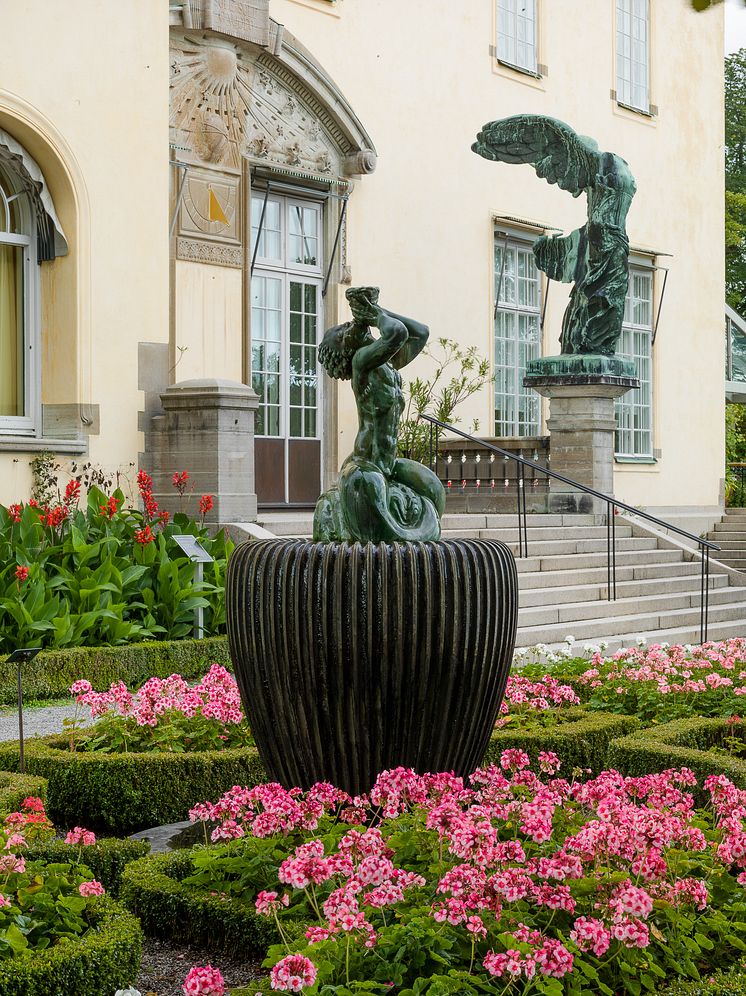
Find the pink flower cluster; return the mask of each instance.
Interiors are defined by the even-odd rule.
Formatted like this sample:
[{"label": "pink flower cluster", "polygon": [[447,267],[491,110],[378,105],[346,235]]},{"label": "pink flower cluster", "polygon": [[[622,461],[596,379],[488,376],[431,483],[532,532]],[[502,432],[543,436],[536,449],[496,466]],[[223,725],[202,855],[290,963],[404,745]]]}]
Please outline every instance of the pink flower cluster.
[{"label": "pink flower cluster", "polygon": [[[318,903],[321,920],[305,932],[310,946],[336,937],[372,949],[386,924],[385,909],[407,902],[426,903],[433,920],[447,929],[463,930],[481,959],[484,971],[495,978],[561,978],[571,971],[578,952],[590,952],[600,959],[612,948],[646,949],[652,942],[655,903],[701,911],[709,905],[707,882],[676,870],[701,868],[701,859],[682,861],[682,855],[705,857],[725,873],[732,867],[743,869],[737,881],[746,887],[746,794],[721,775],[705,780],[718,840],[711,845],[701,827],[691,791],[698,781],[688,768],[634,778],[610,770],[581,784],[558,777],[559,758],[547,751],[540,758],[541,775],[532,772],[527,753],[514,749],[504,751],[498,764],[476,771],[468,781],[447,773],[420,775],[402,768],[381,773],[369,795],[354,799],[324,782],[305,793],[271,784],[248,789],[234,788],[215,804],[203,803],[190,812],[191,819],[219,821],[214,839],[247,835],[288,837],[295,830],[314,832],[323,816],[354,824],[328,852],[321,835],[293,847],[279,866],[278,879],[289,892],[263,891],[255,901],[259,914],[275,916],[302,891]],[[403,814],[420,819],[424,832],[433,832],[447,866],[431,884],[420,875],[397,866],[395,848],[385,834],[397,831],[396,819]],[[272,988],[296,993],[315,982],[313,961],[298,954],[283,959],[272,970]],[[562,911],[571,924],[564,935],[551,926],[555,911]],[[596,880],[593,893],[574,885],[580,880]],[[545,914],[541,930],[522,921]]]},{"label": "pink flower cluster", "polygon": [[224,996],[226,991],[223,977],[220,971],[210,965],[204,966],[193,966],[187,975],[182,989],[185,996]]},{"label": "pink flower cluster", "polygon": [[65,844],[88,846],[96,844],[96,837],[95,833],[81,827],[77,826],[66,834],[65,840]]},{"label": "pink flower cluster", "polygon": [[90,881],[84,882],[79,885],[79,892],[81,896],[86,897],[102,896],[105,894],[105,890],[102,884],[94,879]]},{"label": "pink flower cluster", "polygon": [[214,664],[198,684],[192,686],[178,673],[164,679],[154,677],[149,679],[136,694],[130,693],[123,681],[113,682],[107,692],[96,692],[89,681],[82,679],[72,684],[70,691],[77,703],[89,707],[92,718],[104,716],[113,711],[124,717],[133,717],[138,726],[155,727],[164,714],[176,711],[189,718],[200,716],[206,719],[213,719],[224,725],[242,723],[243,715],[238,687],[232,675],[221,665]]},{"label": "pink flower cluster", "polygon": [[519,674],[511,674],[507,681],[505,695],[500,708],[501,717],[496,724],[499,727],[505,726],[508,721],[505,717],[516,712],[543,711],[568,705],[579,705],[580,699],[571,687],[548,675],[538,680],[533,681]]},{"label": "pink flower cluster", "polygon": [[607,659],[600,652],[592,655],[589,668],[578,679],[593,689],[613,686],[619,695],[627,693],[624,683],[649,684],[661,695],[700,695],[720,689],[728,689],[736,696],[746,696],[746,639],[739,638],[716,643],[712,642],[693,647],[680,645],[665,646],[656,644],[645,647],[623,649]]}]

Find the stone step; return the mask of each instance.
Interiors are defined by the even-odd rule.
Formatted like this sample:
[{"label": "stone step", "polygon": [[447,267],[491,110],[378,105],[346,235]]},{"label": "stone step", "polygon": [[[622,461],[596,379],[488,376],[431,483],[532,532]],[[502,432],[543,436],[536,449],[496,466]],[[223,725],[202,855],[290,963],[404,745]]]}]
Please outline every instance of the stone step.
[{"label": "stone step", "polygon": [[[519,589],[536,589],[550,587],[573,586],[596,583],[605,585],[607,580],[607,569],[605,563],[603,567],[596,567],[570,571],[564,570],[544,571],[536,570],[518,573]],[[617,582],[636,580],[679,578],[687,576],[699,576],[701,570],[699,562],[687,562],[646,564],[643,559],[637,567],[617,565],[616,576]]]},{"label": "stone step", "polygon": [[[607,543],[606,538],[565,540],[561,539],[547,540],[532,543],[529,535],[528,546],[529,556],[535,552],[539,556],[586,554],[600,552],[607,553]],[[517,558],[521,549],[517,537],[513,540],[507,541],[500,535],[494,535],[498,531],[488,530],[480,530],[473,536],[468,537],[461,534],[446,534],[443,539],[470,538],[488,540],[499,540],[507,545]],[[650,538],[640,537],[625,537],[616,540],[617,556],[620,551],[643,550],[650,550]]]},{"label": "stone step", "polygon": [[728,557],[718,556],[718,561],[728,567],[742,572],[746,570],[746,556],[742,557]]},{"label": "stone step", "polygon": [[742,517],[746,517],[746,508],[732,508],[728,507],[725,511],[726,516]]},{"label": "stone step", "polygon": [[[699,625],[700,610],[699,606],[666,611],[662,610],[643,611],[627,615],[609,615],[603,618],[525,627],[519,625],[516,642],[517,646],[523,647],[538,644],[560,644],[567,635],[573,635],[577,641],[608,639],[616,637],[629,636],[630,645],[634,643],[637,636],[649,633],[656,634],[664,630],[689,629]],[[740,603],[710,606],[709,615],[711,625],[728,622],[738,622],[738,628],[730,635],[737,636],[746,631],[746,603]],[[615,612],[612,602],[608,611]],[[656,635],[655,642],[661,642]]]},{"label": "stone step", "polygon": [[746,530],[743,518],[739,516],[726,517],[715,524],[713,532],[716,533],[726,532],[733,533],[742,533]]},{"label": "stone step", "polygon": [[[581,539],[602,539],[606,541],[607,532],[606,526],[590,526],[533,527],[526,530],[529,546],[536,542]],[[507,543],[519,541],[519,530],[513,527],[479,527],[473,526],[469,528],[462,527],[444,528],[442,534],[443,538],[474,538],[497,539]],[[615,531],[617,539],[628,538],[633,535],[631,526],[618,524]]]},{"label": "stone step", "polygon": [[[519,627],[524,628],[577,621],[604,618],[612,614],[616,617],[634,615],[641,612],[672,611],[679,609],[696,608],[700,606],[700,589],[673,593],[666,587],[667,591],[657,594],[647,594],[640,597],[618,597],[616,601],[601,600],[529,607],[521,605],[519,612]],[[738,604],[744,608],[746,615],[746,588],[720,587],[709,591],[709,605]],[[617,585],[617,596],[622,593]]]},{"label": "stone step", "polygon": [[[444,530],[451,529],[518,528],[518,518],[517,514],[483,513],[446,513],[442,518],[442,526]],[[580,527],[605,525],[605,517],[600,515],[584,514],[573,515],[554,513],[529,513],[526,517],[526,524],[529,529],[535,528]]]},{"label": "stone step", "polygon": [[717,543],[722,549],[746,547],[746,532],[740,533],[722,532],[714,535],[712,534],[706,538],[712,537],[711,541]]},{"label": "stone step", "polygon": [[[598,553],[583,553],[541,556],[531,555],[516,561],[519,574],[528,572],[581,571],[585,569],[599,567],[607,568],[607,556],[605,545],[603,551]],[[643,550],[617,551],[616,558],[616,568],[627,566],[649,566],[682,561],[682,552],[676,549],[669,550],[665,549],[649,548]]]},{"label": "stone step", "polygon": [[[603,583],[578,585],[568,584],[558,587],[520,588],[520,607],[556,606],[574,602],[585,602],[591,605],[598,601],[608,604],[606,578]],[[617,580],[617,598],[637,597],[660,593],[662,579],[655,577],[641,580]],[[665,582],[665,591],[672,593],[692,593],[699,597],[700,587],[700,577],[698,572],[682,577],[666,577]],[[710,589],[715,590],[728,586],[728,575],[710,573]]]}]

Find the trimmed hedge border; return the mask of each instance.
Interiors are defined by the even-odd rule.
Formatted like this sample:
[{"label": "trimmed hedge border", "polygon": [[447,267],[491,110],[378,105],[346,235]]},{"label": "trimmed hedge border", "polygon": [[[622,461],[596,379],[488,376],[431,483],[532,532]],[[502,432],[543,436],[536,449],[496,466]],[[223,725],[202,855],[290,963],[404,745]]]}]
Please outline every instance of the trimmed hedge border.
[{"label": "trimmed hedge border", "polygon": [[140,966],[143,936],[139,923],[133,915],[111,900],[103,898],[97,906],[97,927],[77,941],[58,945],[17,958],[0,961],[0,993],[4,996],[108,996],[118,989],[134,984]]},{"label": "trimmed hedge border", "polygon": [[561,774],[568,777],[574,768],[589,768],[596,774],[608,766],[613,742],[639,728],[639,721],[634,717],[598,712],[590,712],[577,708],[566,712],[578,718],[574,721],[564,722],[555,726],[528,731],[511,731],[507,728],[493,732],[485,758],[485,763],[499,763],[501,753],[508,748],[522,749],[528,753],[534,765],[538,763],[538,754],[543,751],[554,751],[562,762]]},{"label": "trimmed hedge border", "polygon": [[253,903],[244,903],[234,898],[226,898],[182,885],[180,881],[192,872],[191,850],[151,856],[128,864],[123,873],[120,895],[122,902],[140,919],[146,937],[179,938],[180,943],[203,947],[213,951],[240,952],[247,955],[264,956],[269,945],[279,942],[280,938],[273,920],[257,915]]},{"label": "trimmed hedge border", "polygon": [[727,718],[690,717],[649,728],[617,740],[611,745],[610,763],[625,775],[636,776],[676,768],[687,767],[693,771],[700,783],[711,774],[723,774],[741,788],[746,788],[746,760],[710,752],[706,749],[712,745],[714,737],[727,729]]},{"label": "trimmed hedge border", "polygon": [[52,840],[31,845],[24,850],[24,857],[28,860],[38,860],[47,863],[68,863],[85,865],[99,882],[105,887],[107,894],[115,898],[119,895],[123,872],[127,864],[148,855],[150,851],[150,845],[147,841],[115,838],[99,838],[95,844],[82,846],[65,843],[61,840]]},{"label": "trimmed hedge border", "polygon": [[46,802],[47,796],[47,780],[42,777],[5,771],[0,771],[0,822],[10,813],[20,810],[24,799],[30,796],[37,796]]},{"label": "trimmed hedge border", "polygon": [[[746,996],[746,973],[742,970],[735,969],[727,972],[719,972],[714,975],[709,975],[700,981],[675,982],[660,990],[661,996]],[[232,996],[238,996],[244,992],[249,993],[248,990],[232,990]]]},{"label": "trimmed hedge border", "polygon": [[[255,747],[214,751],[174,753],[122,753],[70,752],[65,734],[27,740],[24,748],[27,772],[48,778],[47,802],[48,814],[55,824],[64,827],[79,825],[98,831],[123,834],[183,820],[195,804],[208,799],[215,800],[235,785],[254,785],[267,779]],[[18,741],[0,743],[0,769],[19,770]]]},{"label": "trimmed hedge border", "polygon": [[[231,667],[230,656],[226,637],[211,637],[200,640],[152,641],[116,646],[84,647],[45,651],[22,668],[24,696],[28,699],[42,700],[68,697],[70,684],[79,679],[87,678],[98,691],[106,690],[114,680],[122,680],[130,687],[140,686],[151,676],[166,677],[177,671],[187,678],[200,678],[208,663],[216,662]],[[5,657],[0,662],[0,705],[15,704],[17,700],[16,665],[7,664]]]}]

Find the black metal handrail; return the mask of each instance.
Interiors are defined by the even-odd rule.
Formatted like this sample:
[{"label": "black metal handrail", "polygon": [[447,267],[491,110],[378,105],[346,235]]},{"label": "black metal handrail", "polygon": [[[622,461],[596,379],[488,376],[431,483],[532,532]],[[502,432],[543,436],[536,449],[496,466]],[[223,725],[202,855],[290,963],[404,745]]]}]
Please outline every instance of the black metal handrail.
[{"label": "black metal handrail", "polygon": [[557,480],[606,504],[607,548],[607,592],[609,602],[617,599],[616,572],[616,541],[615,528],[616,508],[622,509],[679,535],[697,544],[701,561],[700,588],[700,639],[702,643],[707,642],[709,608],[710,550],[719,551],[719,546],[651,514],[574,480],[528,459],[524,458],[426,414],[422,413],[418,417],[430,424],[429,454],[430,466],[434,466],[434,459],[437,455],[437,440],[435,436],[435,429],[449,432],[475,443],[512,461],[518,465],[518,485],[516,493],[518,519],[519,557],[528,557],[528,543],[526,497],[524,483],[524,469],[528,467],[544,474],[549,478]]}]

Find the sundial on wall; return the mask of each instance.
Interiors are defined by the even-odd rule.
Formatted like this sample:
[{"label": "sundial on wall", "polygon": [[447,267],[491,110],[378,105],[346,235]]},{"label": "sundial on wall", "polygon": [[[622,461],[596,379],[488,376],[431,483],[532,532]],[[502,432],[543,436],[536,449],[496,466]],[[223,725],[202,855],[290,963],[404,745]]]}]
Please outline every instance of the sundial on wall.
[{"label": "sundial on wall", "polygon": [[221,241],[238,242],[240,233],[238,221],[238,177],[228,175],[220,176],[212,171],[206,171],[189,167],[182,194],[180,234],[207,237]]}]

